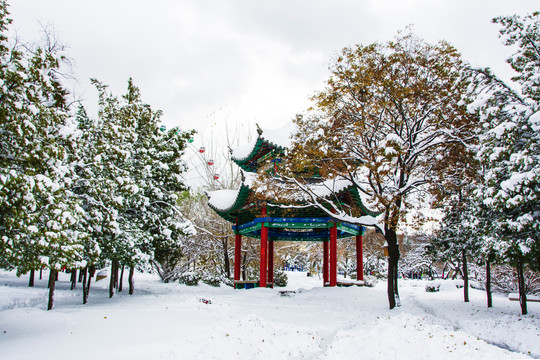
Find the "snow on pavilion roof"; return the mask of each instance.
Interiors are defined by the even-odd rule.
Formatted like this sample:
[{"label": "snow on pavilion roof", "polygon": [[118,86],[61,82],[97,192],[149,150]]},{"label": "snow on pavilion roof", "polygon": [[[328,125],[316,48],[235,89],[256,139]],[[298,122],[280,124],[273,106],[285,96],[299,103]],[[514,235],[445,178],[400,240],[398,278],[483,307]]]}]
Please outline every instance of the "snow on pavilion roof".
[{"label": "snow on pavilion roof", "polygon": [[291,146],[292,134],[294,134],[296,125],[291,121],[282,127],[277,129],[270,129],[258,130],[258,136],[256,140],[231,150],[231,159],[244,170],[250,172],[256,172],[256,161],[271,152],[283,152]]},{"label": "snow on pavilion roof", "polygon": [[[259,135],[256,140],[231,150],[231,159],[245,171],[243,182],[240,188],[236,190],[220,190],[207,193],[210,207],[226,220],[233,223],[237,221],[241,224],[249,222],[260,216],[261,200],[258,199],[257,192],[262,190],[254,190],[252,185],[255,178],[258,164],[257,160],[266,156],[270,153],[283,153],[291,144],[296,125],[292,121],[280,128],[272,130],[258,130]],[[372,211],[365,207],[366,200],[351,181],[341,178],[336,178],[318,182],[309,185],[311,191],[322,198],[334,198],[356,210],[357,217],[350,216],[339,220],[345,222],[367,225],[380,225],[379,213]],[[289,208],[268,202],[268,216],[281,217],[327,217],[328,213],[315,206],[295,207]],[[297,194],[292,201],[300,204],[305,203],[304,194]]]},{"label": "snow on pavilion roof", "polygon": [[[238,190],[220,190],[208,192],[209,202],[210,207],[222,217],[228,221],[233,222],[238,218],[240,223],[248,222],[259,216],[260,206],[260,200],[257,199],[257,191],[253,190],[251,186],[255,174],[245,174],[245,180]],[[343,178],[326,180],[320,183],[309,185],[312,192],[318,196],[325,198],[334,197],[342,203],[350,206],[358,210],[358,215],[368,218],[378,217],[379,213],[371,211],[364,205],[365,201],[362,197],[357,188],[349,181]],[[308,206],[301,208],[283,208],[269,201],[268,206],[269,216],[304,216],[313,217],[328,216],[327,212],[315,206]],[[305,200],[300,193],[297,199],[290,199],[295,203],[302,204]],[[372,226],[372,221],[367,219],[363,222]],[[351,222],[351,219],[343,219],[343,221]]]}]

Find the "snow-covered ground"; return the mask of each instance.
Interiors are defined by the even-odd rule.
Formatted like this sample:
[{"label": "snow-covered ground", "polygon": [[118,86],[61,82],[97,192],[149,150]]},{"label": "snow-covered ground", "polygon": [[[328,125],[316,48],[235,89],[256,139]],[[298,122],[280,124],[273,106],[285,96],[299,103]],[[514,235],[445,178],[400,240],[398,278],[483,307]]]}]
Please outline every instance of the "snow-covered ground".
[{"label": "snow-covered ground", "polygon": [[[400,284],[402,307],[388,310],[384,281],[374,287],[322,288],[320,279],[298,272],[288,272],[289,284],[287,289],[297,291],[282,297],[278,289],[234,290],[228,287],[215,288],[205,285],[195,287],[161,283],[152,275],[136,274],[136,292],[132,297],[123,292],[109,300],[106,280],[92,284],[89,303],[82,306],[80,283],[75,291],[69,291],[68,274],[62,274],[57,284],[55,310],[45,311],[47,293],[45,280],[37,280],[35,289],[26,287],[27,277],[18,279],[12,272],[0,271],[0,359],[301,359],[505,359],[540,358],[540,303],[529,303],[529,315],[520,316],[519,303],[500,296],[494,296],[494,308],[486,309],[484,292],[471,289],[471,303],[462,303],[462,291],[451,282],[443,283],[440,293],[425,293],[426,282],[415,280],[403,280]],[[212,300],[208,305],[202,299]]]}]

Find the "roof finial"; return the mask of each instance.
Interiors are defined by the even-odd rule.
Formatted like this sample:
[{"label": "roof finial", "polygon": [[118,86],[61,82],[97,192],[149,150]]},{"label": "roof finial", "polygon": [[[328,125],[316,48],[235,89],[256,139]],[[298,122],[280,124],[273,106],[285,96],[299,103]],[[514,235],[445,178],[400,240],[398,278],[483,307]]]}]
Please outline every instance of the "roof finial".
[{"label": "roof finial", "polygon": [[262,130],[256,122],[257,131],[260,137],[260,134],[261,136],[263,132]]}]

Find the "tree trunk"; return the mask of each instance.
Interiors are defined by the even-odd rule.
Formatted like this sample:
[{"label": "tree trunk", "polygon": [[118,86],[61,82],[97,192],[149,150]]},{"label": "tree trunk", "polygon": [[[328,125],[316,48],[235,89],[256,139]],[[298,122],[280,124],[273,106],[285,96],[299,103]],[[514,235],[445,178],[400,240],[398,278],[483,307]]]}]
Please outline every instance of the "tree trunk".
[{"label": "tree trunk", "polygon": [[72,290],[76,287],[77,273],[77,269],[72,269],[71,272],[71,285],[70,290]]},{"label": "tree trunk", "polygon": [[43,270],[44,269],[40,268],[40,272],[39,279],[42,280],[42,274]]},{"label": "tree trunk", "polygon": [[88,298],[90,289],[91,281],[91,280],[95,273],[95,266],[93,265],[91,265],[89,269],[87,285],[86,290],[86,299]]},{"label": "tree trunk", "polygon": [[230,278],[230,260],[228,252],[228,240],[226,237],[223,241],[223,246],[224,266],[224,270],[227,277],[228,278]]},{"label": "tree trunk", "polygon": [[115,276],[115,267],[116,261],[113,260],[111,263],[110,277],[109,290],[109,298],[112,298],[114,294]]},{"label": "tree trunk", "polygon": [[116,260],[114,266],[115,271],[114,274],[114,288],[117,289],[118,289],[119,285],[119,262],[120,261]]},{"label": "tree trunk", "polygon": [[396,301],[396,306],[401,306],[399,294],[398,285],[398,280],[399,276],[398,265],[395,266],[394,283],[394,290]]},{"label": "tree trunk", "polygon": [[526,291],[525,287],[524,274],[523,263],[521,257],[519,260],[518,258],[517,269],[518,275],[519,293],[519,297],[521,308],[522,314],[525,315],[528,313],[527,308]]},{"label": "tree trunk", "polygon": [[134,281],[133,277],[134,273],[134,266],[130,267],[130,270],[128,278],[129,288],[129,295],[132,295],[134,290]]},{"label": "tree trunk", "polygon": [[486,262],[486,288],[487,300],[487,304],[488,308],[492,307],[492,301],[491,282],[491,269],[490,262],[488,259]]},{"label": "tree trunk", "polygon": [[47,310],[51,310],[53,307],[54,299],[54,295],[55,285],[56,281],[57,271],[53,269],[50,270],[49,281],[49,290],[48,305]]},{"label": "tree trunk", "polygon": [[29,284],[28,286],[30,287],[34,287],[35,272],[36,271],[32,270],[30,272],[29,280]]},{"label": "tree trunk", "polygon": [[242,258],[242,279],[243,281],[247,281],[247,271],[246,266],[247,252],[244,252],[244,254]]},{"label": "tree trunk", "polygon": [[447,264],[445,261],[442,271],[441,277],[444,281],[445,277],[445,272]]},{"label": "tree trunk", "polygon": [[388,271],[387,292],[389,303],[389,308],[392,309],[400,305],[398,290],[398,263],[400,255],[397,240],[397,235],[395,231],[387,228],[385,236],[388,246],[389,257],[388,262]]},{"label": "tree trunk", "polygon": [[87,302],[87,286],[86,281],[87,283],[88,266],[87,265],[84,269],[84,272],[82,269],[79,274],[79,278],[81,278],[81,276],[83,276],[82,280],[83,292],[83,304],[86,304]]},{"label": "tree trunk", "polygon": [[121,292],[123,287],[123,278],[125,265],[122,265],[120,276],[119,284],[118,288],[118,292]]},{"label": "tree trunk", "polygon": [[[80,269],[79,271],[78,282],[83,282],[83,269]],[[87,271],[87,269],[86,267],[84,271],[88,272]]]},{"label": "tree trunk", "polygon": [[463,248],[462,253],[462,258],[463,268],[462,272],[464,283],[464,302],[469,302],[469,283],[468,270],[468,266],[466,254],[466,252]]}]

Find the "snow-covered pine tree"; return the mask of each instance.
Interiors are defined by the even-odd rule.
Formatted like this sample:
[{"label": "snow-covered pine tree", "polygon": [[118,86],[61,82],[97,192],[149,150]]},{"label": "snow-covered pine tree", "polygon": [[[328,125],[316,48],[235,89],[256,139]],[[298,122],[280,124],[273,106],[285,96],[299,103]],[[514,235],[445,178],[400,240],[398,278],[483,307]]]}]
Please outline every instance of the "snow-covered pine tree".
[{"label": "snow-covered pine tree", "polygon": [[[129,259],[135,261],[140,258],[141,252],[138,245],[146,235],[138,223],[131,222],[129,212],[131,199],[138,196],[139,190],[133,177],[133,157],[134,145],[137,138],[136,129],[136,119],[124,107],[120,100],[108,92],[108,87],[96,80],[92,80],[98,91],[98,118],[94,120],[88,118],[83,109],[79,109],[77,116],[79,127],[85,136],[77,169],[78,176],[75,190],[83,202],[87,228],[93,238],[89,245],[90,264],[88,270],[93,270],[98,262],[102,264],[109,260],[113,266],[110,278],[115,280],[115,270],[120,262]],[[112,281],[110,291],[112,296],[116,282]],[[91,278],[89,278],[85,291],[88,292]]]},{"label": "snow-covered pine tree", "polygon": [[89,117],[83,105],[79,105],[75,118],[80,135],[78,139],[78,144],[77,149],[74,153],[75,161],[75,177],[72,187],[73,191],[79,199],[80,204],[84,211],[84,220],[78,224],[88,233],[85,245],[85,254],[86,266],[81,270],[84,276],[82,289],[83,293],[83,304],[87,303],[92,277],[95,272],[95,264],[100,260],[101,249],[99,245],[99,240],[103,234],[103,225],[99,223],[100,216],[99,209],[99,198],[96,197],[96,187],[98,178],[94,177],[98,172],[94,166],[94,160],[97,156],[96,142],[98,134],[97,122]]},{"label": "snow-covered pine tree", "polygon": [[[6,1],[0,1],[0,142],[0,252],[5,264],[12,268],[17,268],[18,275],[44,267],[50,268],[52,279],[56,271],[65,268],[83,267],[83,244],[86,234],[75,227],[84,213],[70,190],[72,175],[69,152],[73,150],[76,137],[74,122],[66,104],[67,91],[62,86],[59,75],[64,60],[63,47],[52,37],[48,35],[46,43],[38,46],[9,44],[5,33],[10,23]],[[54,286],[50,286],[48,310],[53,306]]]},{"label": "snow-covered pine tree", "polygon": [[475,69],[475,82],[478,101],[471,106],[479,112],[481,120],[486,132],[482,138],[479,156],[486,168],[485,181],[478,191],[478,196],[491,211],[492,217],[488,220],[490,235],[485,238],[484,250],[494,253],[517,268],[522,314],[527,313],[527,306],[523,274],[526,264],[536,269],[540,268],[540,212],[537,207],[540,196],[540,18],[540,14],[536,12],[524,17],[515,15],[495,18],[494,22],[501,25],[500,34],[505,45],[515,47],[515,53],[507,61],[517,73],[513,80],[520,89],[516,90],[488,70]]},{"label": "snow-covered pine tree", "polygon": [[[139,188],[138,196],[130,198],[130,207],[126,215],[134,223],[138,223],[146,234],[140,239],[138,248],[149,257],[159,262],[180,247],[185,238],[194,235],[196,232],[190,221],[186,219],[180,210],[179,203],[179,194],[187,189],[183,176],[188,167],[182,158],[187,142],[193,135],[194,131],[184,131],[178,128],[166,129],[164,125],[160,124],[161,111],[153,111],[149,105],[142,103],[139,90],[130,78],[128,85],[128,92],[123,97],[125,103],[124,108],[136,121],[134,149],[132,163],[132,174],[135,185]],[[138,264],[126,258],[124,263],[132,268]]]},{"label": "snow-covered pine tree", "polygon": [[479,240],[475,223],[474,211],[471,207],[471,202],[463,199],[459,201],[455,201],[449,204],[442,222],[442,228],[433,236],[433,240],[430,244],[428,251],[438,260],[445,261],[449,259],[456,259],[461,265],[460,269],[462,277],[464,281],[464,301],[469,303],[469,295],[468,291],[469,287],[468,263],[471,258],[475,259],[479,250]]},{"label": "snow-covered pine tree", "polygon": [[[478,222],[475,216],[477,210],[474,201],[471,197],[481,178],[481,167],[476,158],[478,147],[477,136],[471,136],[470,140],[465,143],[452,143],[447,146],[446,153],[439,155],[433,165],[436,171],[436,180],[430,184],[431,189],[436,205],[443,209],[444,215],[439,231],[433,236],[427,250],[434,259],[445,262],[449,261],[461,265],[459,270],[464,281],[464,301],[469,302],[468,289],[468,266],[469,260],[477,261],[481,234],[478,228]],[[478,127],[471,127],[471,135],[483,131]]]}]

